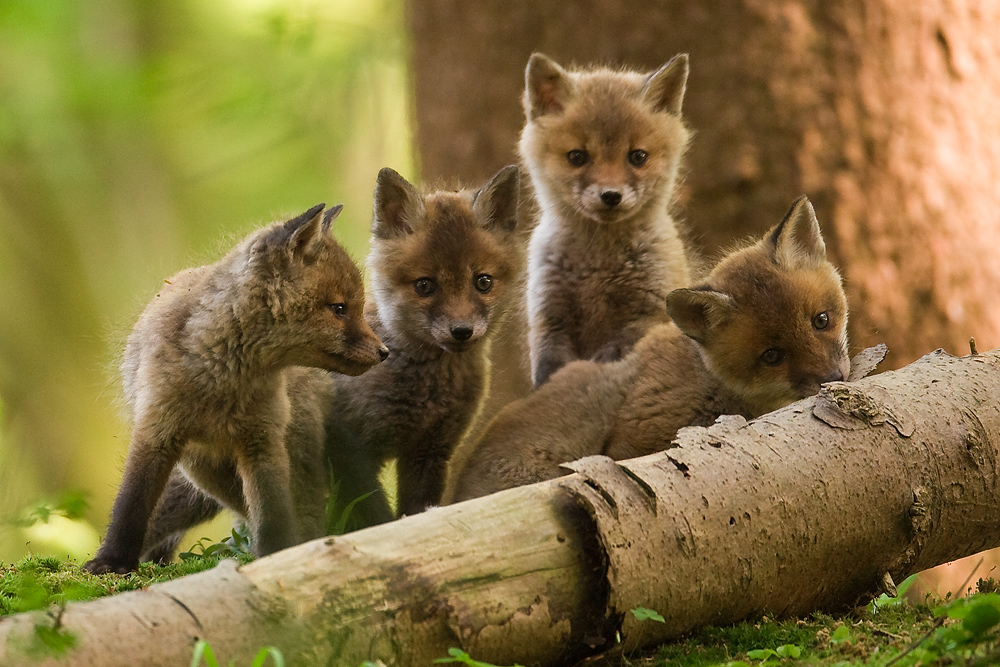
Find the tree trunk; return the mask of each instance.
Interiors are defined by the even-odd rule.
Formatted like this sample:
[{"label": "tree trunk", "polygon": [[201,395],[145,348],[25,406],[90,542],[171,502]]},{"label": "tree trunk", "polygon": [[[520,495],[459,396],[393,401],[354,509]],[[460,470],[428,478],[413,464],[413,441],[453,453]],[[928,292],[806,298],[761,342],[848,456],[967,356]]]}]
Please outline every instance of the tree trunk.
[{"label": "tree trunk", "polygon": [[[557,665],[612,647],[618,632],[626,649],[662,642],[706,623],[727,624],[765,611],[786,616],[859,604],[909,573],[1000,544],[1000,392],[1000,350],[959,358],[937,351],[904,369],[853,382],[827,384],[820,394],[750,422],[728,416],[710,428],[684,428],[671,450],[618,464],[599,456],[573,463],[578,474],[443,508],[345,536],[315,541],[236,569],[230,563],[212,571],[100,601],[69,605],[59,623],[78,637],[77,647],[55,665],[184,665],[197,638],[207,639],[224,661],[246,662],[264,644],[278,645],[293,665],[355,664],[377,658],[391,665],[426,665],[455,646],[496,664]],[[52,624],[40,613],[0,620],[0,665],[38,664],[24,655],[37,623]],[[627,612],[639,606],[657,609],[666,623],[643,623]]]},{"label": "tree trunk", "polygon": [[679,52],[689,52],[692,64],[683,113],[695,131],[678,209],[696,246],[710,257],[737,238],[761,234],[798,194],[807,194],[815,206],[833,259],[844,271],[852,314],[852,340],[859,348],[886,341],[891,351],[890,366],[898,368],[938,345],[959,352],[973,334],[985,349],[1000,345],[1000,311],[990,305],[1000,277],[1000,257],[994,252],[1000,220],[1000,188],[995,187],[1000,155],[1000,4],[936,0],[914,4],[905,0],[742,0],[713,4],[639,0],[511,3],[500,0],[409,0],[418,144],[425,179],[482,179],[515,159],[516,139],[524,121],[520,105],[524,67],[531,52],[539,49],[562,63],[608,62],[652,70]]}]

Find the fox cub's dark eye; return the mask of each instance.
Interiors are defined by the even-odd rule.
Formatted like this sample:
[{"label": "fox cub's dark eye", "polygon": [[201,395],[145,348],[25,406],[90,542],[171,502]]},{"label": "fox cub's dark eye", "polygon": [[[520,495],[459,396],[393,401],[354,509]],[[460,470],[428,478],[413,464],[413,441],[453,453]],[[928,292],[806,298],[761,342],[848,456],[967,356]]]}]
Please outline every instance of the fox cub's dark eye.
[{"label": "fox cub's dark eye", "polygon": [[765,351],[760,358],[763,363],[770,366],[775,366],[781,363],[784,358],[784,351],[779,348],[772,348]]},{"label": "fox cub's dark eye", "polygon": [[830,319],[828,313],[825,311],[819,313],[813,317],[812,322],[814,328],[818,330],[822,330],[828,327]]},{"label": "fox cub's dark eye", "polygon": [[434,293],[437,288],[436,282],[430,278],[420,278],[414,282],[414,286],[416,293],[420,296],[425,297]]},{"label": "fox cub's dark eye", "polygon": [[645,164],[648,158],[648,154],[645,150],[637,149],[629,152],[627,158],[629,163],[635,166],[641,166]]},{"label": "fox cub's dark eye", "polygon": [[575,167],[580,167],[587,163],[589,156],[586,150],[579,149],[575,149],[569,151],[566,155],[568,162]]},{"label": "fox cub's dark eye", "polygon": [[475,277],[474,283],[477,290],[482,293],[486,293],[490,291],[493,285],[493,278],[488,274],[480,274]]},{"label": "fox cub's dark eye", "polygon": [[347,307],[345,303],[341,303],[328,304],[329,308],[336,316],[341,317],[347,314]]}]

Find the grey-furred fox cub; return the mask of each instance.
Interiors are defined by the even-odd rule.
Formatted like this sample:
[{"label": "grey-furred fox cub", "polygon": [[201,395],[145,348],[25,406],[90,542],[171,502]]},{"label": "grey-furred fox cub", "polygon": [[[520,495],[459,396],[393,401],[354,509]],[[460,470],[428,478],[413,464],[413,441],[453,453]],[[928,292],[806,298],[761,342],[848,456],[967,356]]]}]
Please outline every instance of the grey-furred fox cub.
[{"label": "grey-furred fox cub", "polygon": [[750,419],[817,392],[823,382],[843,380],[850,374],[847,352],[847,306],[840,276],[828,259],[813,208],[804,196],[795,202],[783,221],[756,243],[725,256],[700,286],[671,291],[666,304],[674,323],[653,328],[622,361],[604,364],[580,360],[565,366],[534,394],[508,405],[491,423],[457,480],[455,500],[459,501],[565,474],[559,464],[600,453],[617,460],[648,454],[669,447],[678,429],[687,425],[709,425],[721,414],[738,414]]},{"label": "grey-furred fox cub", "polygon": [[[359,269],[330,233],[331,222],[343,208],[319,205],[286,222],[275,223],[250,235],[216,264],[188,269],[171,278],[141,315],[129,337],[121,367],[126,398],[133,415],[133,433],[108,532],[95,557],[83,566],[94,574],[135,570],[143,553],[159,560],[170,555],[182,531],[228,506],[249,524],[253,551],[261,556],[322,533],[326,490],[325,467],[301,465],[302,460],[322,461],[323,428],[332,389],[330,371],[357,376],[384,359],[389,352],[363,318],[364,292]],[[310,478],[289,475],[291,466],[316,473]]]},{"label": "grey-furred fox cub", "polygon": [[328,432],[328,453],[338,485],[338,496],[346,504],[373,491],[376,495],[355,505],[349,526],[356,529],[395,518],[379,486],[378,473],[384,461],[397,458],[398,512],[410,516],[440,502],[449,458],[474,418],[486,388],[488,345],[523,270],[515,229],[519,190],[518,168],[508,165],[477,191],[438,191],[423,195],[395,171],[385,168],[379,173],[375,190],[373,236],[368,262],[371,298],[366,314],[374,329],[393,351],[390,359],[363,376],[338,380]]},{"label": "grey-furred fox cub", "polygon": [[524,103],[527,120],[518,147],[534,188],[541,213],[529,242],[527,296],[531,371],[535,387],[542,385],[558,369],[576,358],[611,362],[624,356],[651,326],[669,321],[664,305],[667,293],[691,282],[685,249],[670,211],[682,156],[691,136],[680,115],[689,68],[687,54],[680,54],[651,75],[600,68],[568,72],[546,56],[535,53],[527,64]]}]

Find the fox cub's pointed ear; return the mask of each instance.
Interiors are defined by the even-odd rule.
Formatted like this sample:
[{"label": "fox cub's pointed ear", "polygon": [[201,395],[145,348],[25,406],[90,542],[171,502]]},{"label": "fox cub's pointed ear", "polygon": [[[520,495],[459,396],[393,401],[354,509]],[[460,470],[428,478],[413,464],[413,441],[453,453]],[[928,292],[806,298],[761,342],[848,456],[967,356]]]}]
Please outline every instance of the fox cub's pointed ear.
[{"label": "fox cub's pointed ear", "polygon": [[301,255],[306,253],[312,243],[320,234],[322,219],[322,212],[326,204],[321,203],[311,208],[307,211],[283,223],[273,226],[255,245],[255,252],[269,254],[275,250],[291,251],[292,254]]},{"label": "fox cub's pointed ear", "polygon": [[573,85],[568,73],[553,60],[541,53],[533,53],[529,60],[525,72],[526,89],[523,102],[527,119],[531,121],[543,115],[562,112],[573,94]]},{"label": "fox cub's pointed ear", "polygon": [[519,194],[519,171],[516,166],[510,165],[503,168],[485,185],[475,194],[473,202],[473,210],[487,230],[508,233],[513,231],[516,225]]},{"label": "fox cub's pointed ear", "polygon": [[675,115],[680,115],[689,72],[689,59],[686,52],[675,56],[665,65],[648,77],[643,87],[642,92],[643,99],[657,111],[665,111]]},{"label": "fox cub's pointed ear", "polygon": [[815,212],[807,197],[803,195],[794,202],[783,220],[766,236],[766,241],[770,246],[773,259],[778,266],[785,268],[815,264],[826,260],[826,248]]},{"label": "fox cub's pointed ear", "polygon": [[344,208],[342,204],[338,204],[325,211],[322,217],[322,229],[323,233],[328,234],[330,231],[333,221],[338,217]]},{"label": "fox cub's pointed ear", "polygon": [[383,168],[378,174],[374,196],[374,216],[372,224],[372,232],[375,237],[382,239],[388,239],[413,233],[413,224],[423,213],[423,200],[418,191],[397,172],[389,168]]},{"label": "fox cub's pointed ear", "polygon": [[735,309],[731,297],[726,294],[708,289],[695,289],[677,289],[670,292],[667,297],[667,311],[674,322],[683,333],[701,344],[705,344],[715,328],[726,320]]}]

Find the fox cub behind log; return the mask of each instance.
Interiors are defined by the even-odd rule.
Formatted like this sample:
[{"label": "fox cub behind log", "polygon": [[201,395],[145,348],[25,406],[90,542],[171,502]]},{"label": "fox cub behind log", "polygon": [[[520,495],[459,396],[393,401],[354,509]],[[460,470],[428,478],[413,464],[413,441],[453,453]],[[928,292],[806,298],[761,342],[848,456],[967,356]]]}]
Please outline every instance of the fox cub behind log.
[{"label": "fox cub behind log", "polygon": [[530,176],[542,214],[529,242],[527,304],[531,373],[536,388],[564,364],[577,359],[612,361],[622,358],[651,326],[669,321],[664,305],[667,293],[690,282],[686,252],[670,212],[679,168],[690,135],[680,115],[688,73],[688,57],[682,53],[651,75],[600,68],[569,72],[542,54],[535,53],[527,64],[524,104],[527,119],[518,149]]},{"label": "fox cub behind log", "polygon": [[[320,204],[296,218],[256,231],[216,264],[189,269],[171,278],[142,314],[129,337],[122,366],[125,394],[134,419],[133,435],[107,535],[94,558],[83,566],[94,574],[134,570],[144,552],[164,553],[163,540],[176,544],[175,533],[223,505],[242,516],[251,527],[253,551],[261,556],[321,533],[325,479],[290,479],[290,458],[322,459],[323,422],[328,408],[332,380],[327,370],[357,376],[382,360],[389,352],[363,318],[364,293],[359,269],[330,234],[330,224],[342,208],[338,206],[324,214]],[[150,538],[146,529],[155,510]],[[168,495],[160,501],[169,477]]]},{"label": "fox cub behind log", "polygon": [[516,166],[502,169],[478,191],[421,193],[392,169],[383,169],[377,178],[372,243],[368,263],[372,297],[367,315],[375,330],[392,349],[392,356],[383,364],[362,376],[337,382],[327,450],[339,487],[338,496],[347,502],[374,491],[375,495],[354,506],[352,529],[392,520],[393,514],[379,486],[378,473],[385,460],[397,458],[398,513],[410,515],[440,503],[449,456],[470,425],[483,396],[488,376],[487,351],[498,320],[508,306],[523,267],[515,230],[520,181]]},{"label": "fox cub behind log", "polygon": [[489,426],[457,481],[456,501],[563,475],[559,465],[595,453],[617,459],[631,458],[667,448],[679,428],[688,425],[709,425],[721,414],[738,414],[750,419],[817,392],[822,383],[845,379],[849,373],[847,350],[847,306],[840,275],[826,257],[824,243],[811,204],[804,197],[797,200],[783,221],[756,243],[725,256],[700,286],[672,291],[666,301],[673,323],[652,329],[624,360],[606,365],[581,360],[568,365],[531,396],[508,405]]}]

